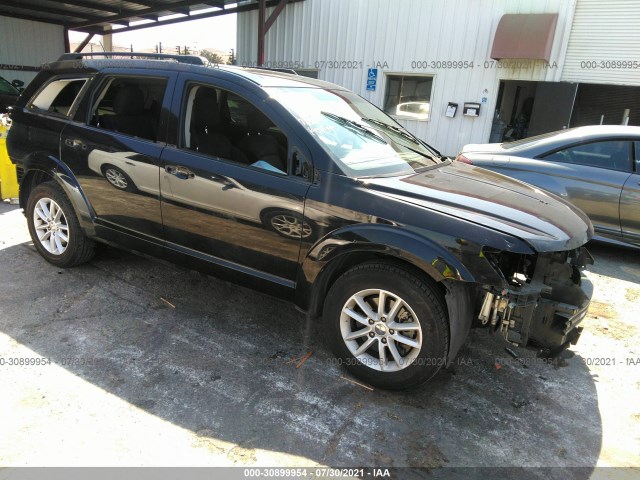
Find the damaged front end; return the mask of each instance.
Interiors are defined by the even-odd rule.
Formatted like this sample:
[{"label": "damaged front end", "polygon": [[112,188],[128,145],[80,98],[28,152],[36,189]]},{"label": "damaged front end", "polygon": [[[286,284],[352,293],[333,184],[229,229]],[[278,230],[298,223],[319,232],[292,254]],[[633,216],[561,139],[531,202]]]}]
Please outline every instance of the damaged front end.
[{"label": "damaged front end", "polygon": [[594,260],[584,246],[570,251],[548,252],[531,255],[484,249],[483,255],[503,280],[502,285],[482,285],[476,322],[501,334],[509,342],[523,346],[530,344],[545,350],[552,355],[577,342],[583,329],[579,325],[587,313],[592,293],[592,283],[583,275],[583,269]]}]

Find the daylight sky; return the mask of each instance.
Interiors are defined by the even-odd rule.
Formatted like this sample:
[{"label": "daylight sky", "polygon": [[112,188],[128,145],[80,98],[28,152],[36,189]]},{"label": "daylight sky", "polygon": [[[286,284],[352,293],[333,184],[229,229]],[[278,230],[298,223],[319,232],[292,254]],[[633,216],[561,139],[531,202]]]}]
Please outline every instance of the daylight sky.
[{"label": "daylight sky", "polygon": [[[230,14],[217,17],[186,22],[170,25],[145,29],[113,35],[113,45],[120,47],[129,47],[132,43],[134,50],[138,50],[154,48],[158,42],[162,42],[164,53],[175,53],[175,45],[187,46],[191,49],[211,48],[227,52],[236,45],[236,14]],[[70,39],[72,43],[82,41],[87,34],[81,32],[70,32]],[[102,41],[102,37],[95,35],[91,41],[95,44]]]}]

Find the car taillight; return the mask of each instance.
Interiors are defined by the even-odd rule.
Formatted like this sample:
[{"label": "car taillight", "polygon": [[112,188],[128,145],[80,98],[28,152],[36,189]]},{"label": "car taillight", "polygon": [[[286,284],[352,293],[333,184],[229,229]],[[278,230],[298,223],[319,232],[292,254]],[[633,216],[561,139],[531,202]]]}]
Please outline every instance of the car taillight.
[{"label": "car taillight", "polygon": [[473,165],[473,162],[468,158],[462,154],[460,154],[456,157],[456,161],[459,161],[466,164]]}]

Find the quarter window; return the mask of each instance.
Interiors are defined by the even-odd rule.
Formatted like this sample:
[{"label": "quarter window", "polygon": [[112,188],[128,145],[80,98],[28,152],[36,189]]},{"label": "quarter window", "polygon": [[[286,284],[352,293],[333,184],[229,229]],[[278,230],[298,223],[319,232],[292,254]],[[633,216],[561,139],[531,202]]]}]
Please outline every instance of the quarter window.
[{"label": "quarter window", "polygon": [[384,101],[384,110],[387,114],[400,117],[417,120],[429,120],[430,116],[431,100],[430,101],[433,81],[433,77],[388,75],[386,83],[386,89]]},{"label": "quarter window", "polygon": [[249,101],[229,91],[206,86],[194,85],[189,90],[187,101],[183,135],[184,141],[182,146],[187,149],[218,158],[284,175],[288,172],[287,156],[288,146],[287,136],[272,121]]},{"label": "quarter window", "polygon": [[167,78],[133,77],[111,77],[106,79],[106,84],[101,91],[93,105],[90,123],[97,127],[153,141],[157,141],[160,115],[167,82]]},{"label": "quarter window", "polygon": [[552,161],[603,168],[627,172],[631,170],[630,142],[622,140],[610,140],[612,141],[593,142],[570,147],[566,149],[560,150],[543,157],[545,160]]},{"label": "quarter window", "polygon": [[32,101],[30,106],[37,109],[68,116],[70,111],[87,79],[68,78],[53,81],[46,85],[35,97]]}]

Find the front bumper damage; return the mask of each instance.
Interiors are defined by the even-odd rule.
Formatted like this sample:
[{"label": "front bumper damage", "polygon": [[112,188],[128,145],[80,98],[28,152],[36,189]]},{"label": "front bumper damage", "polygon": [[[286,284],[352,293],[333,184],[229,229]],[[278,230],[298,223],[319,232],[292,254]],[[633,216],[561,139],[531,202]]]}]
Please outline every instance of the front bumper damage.
[{"label": "front bumper damage", "polygon": [[483,285],[477,318],[480,324],[500,333],[509,342],[523,346],[530,344],[553,353],[560,351],[570,344],[576,344],[582,331],[580,324],[587,312],[593,289],[591,282],[583,275],[583,269],[588,265],[593,263],[593,259],[584,247],[569,251],[542,253],[535,255],[518,255],[505,252],[487,252],[486,257],[506,282],[501,286]]}]

